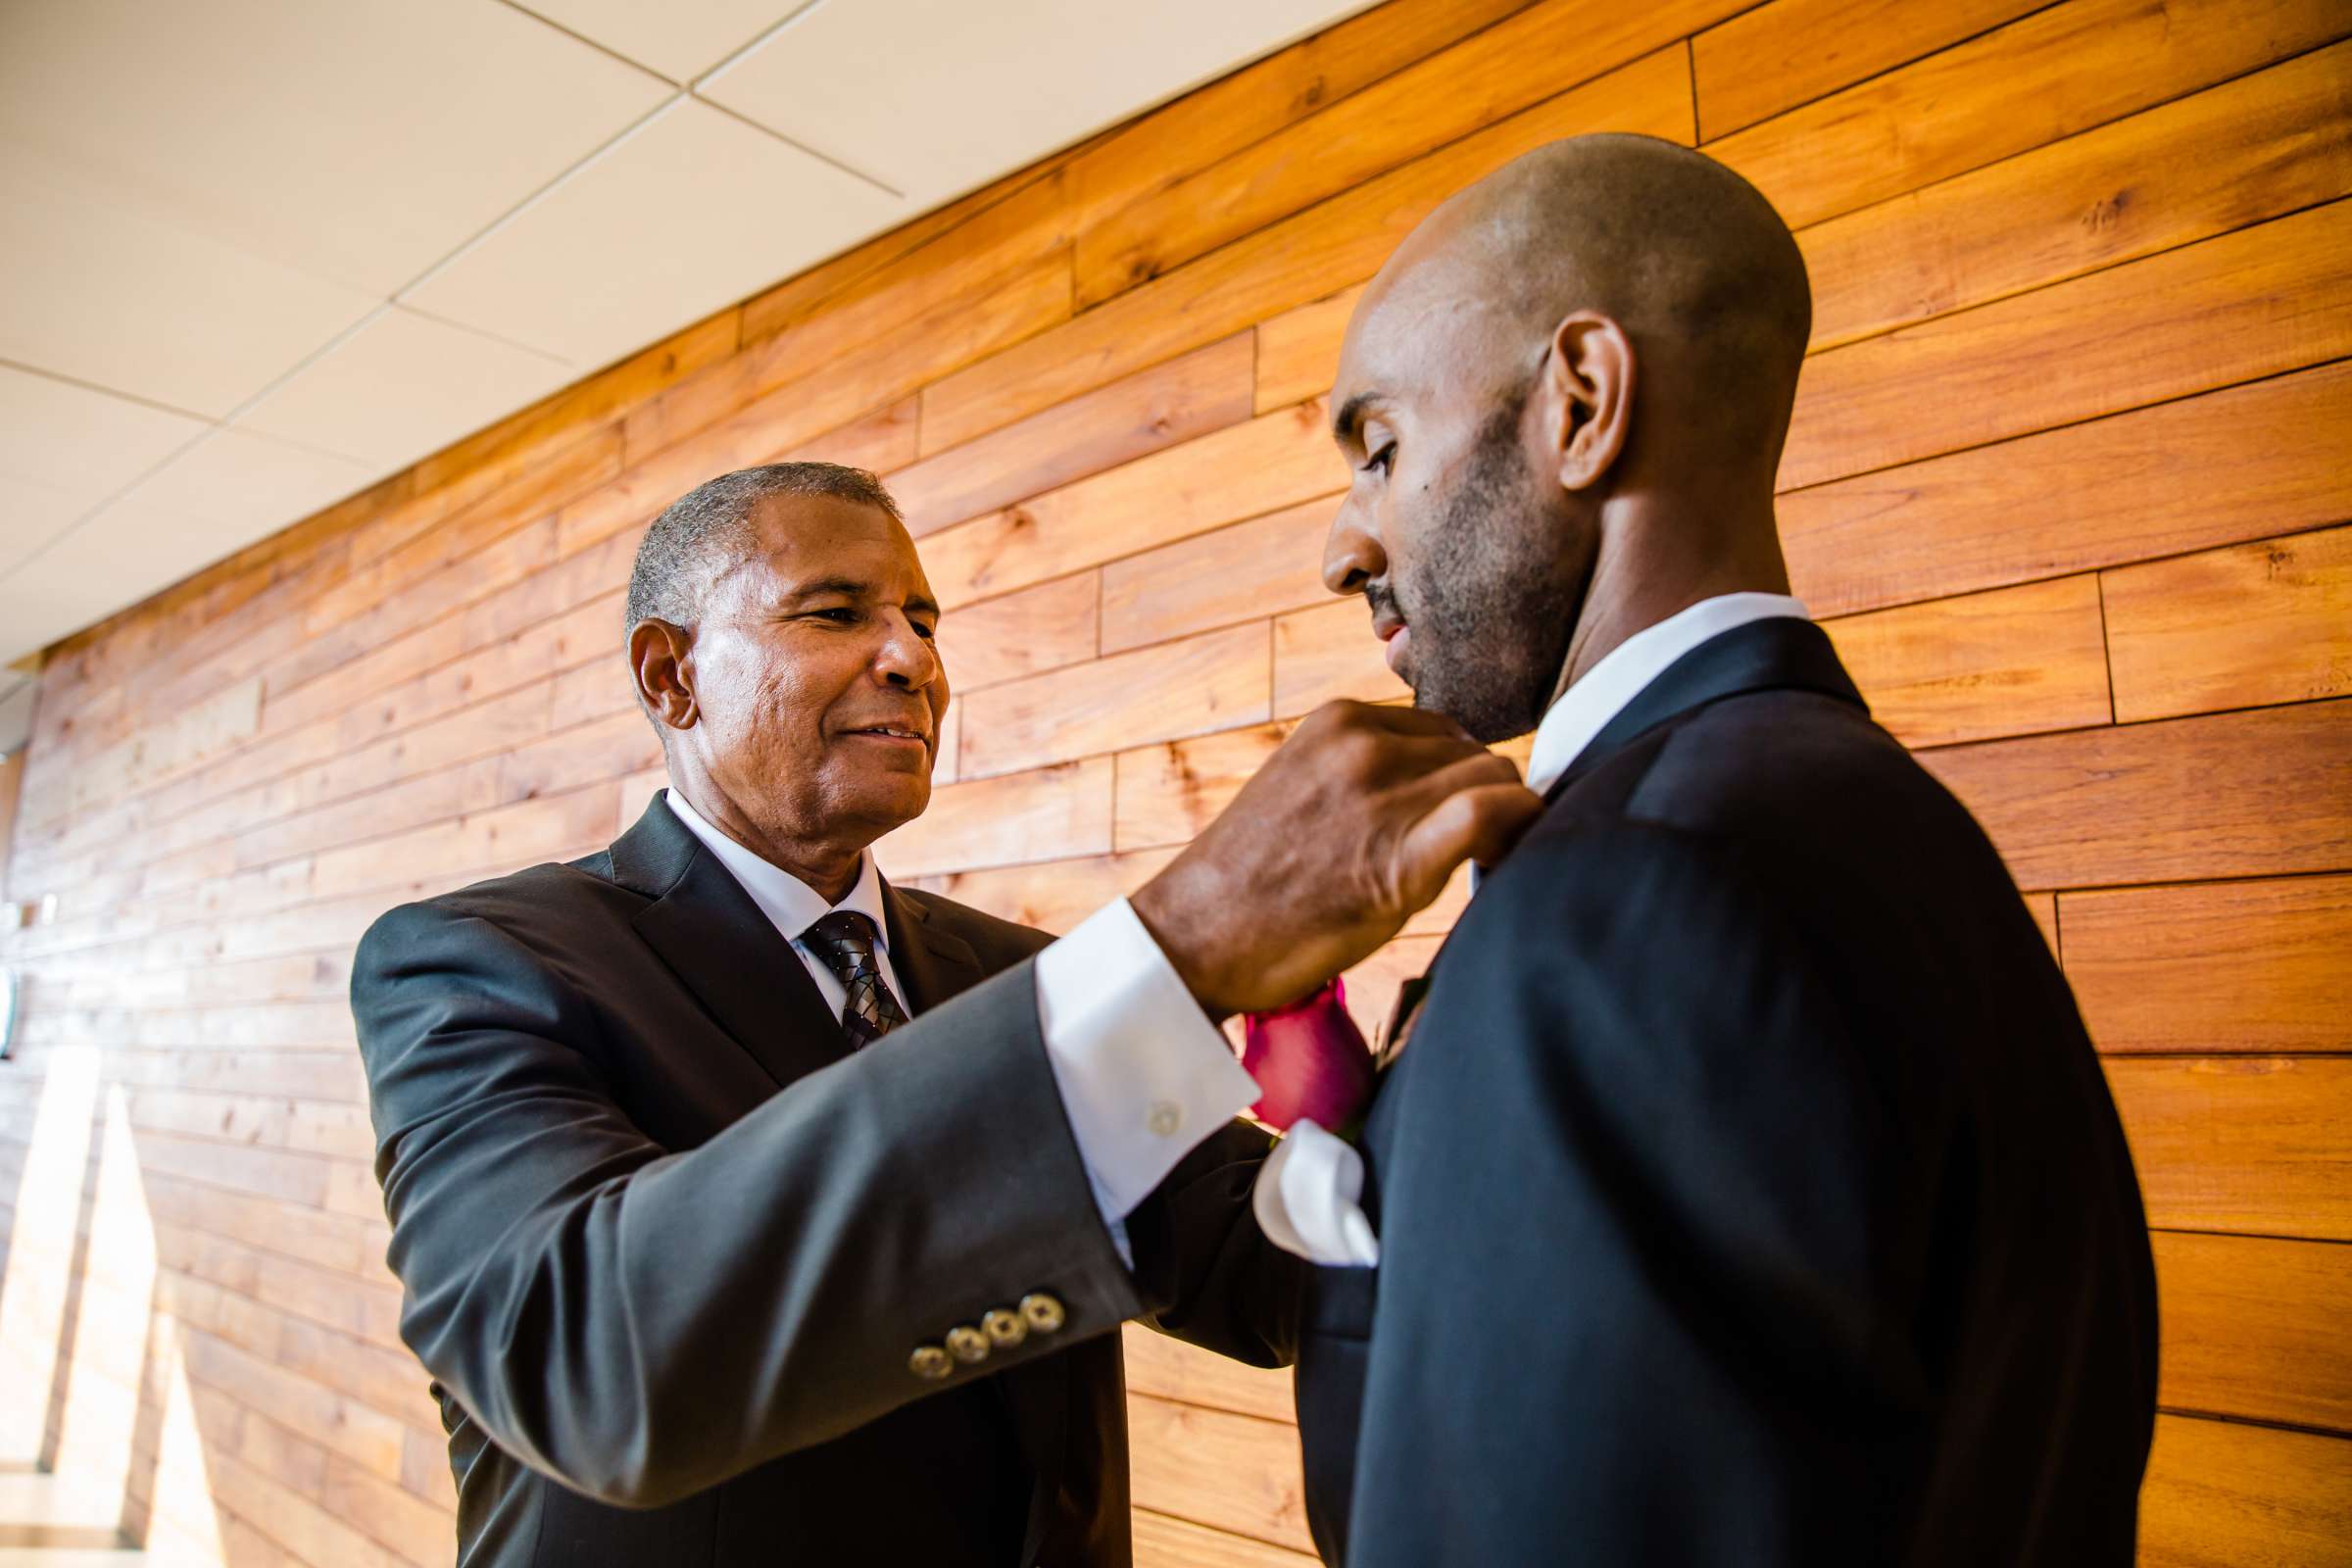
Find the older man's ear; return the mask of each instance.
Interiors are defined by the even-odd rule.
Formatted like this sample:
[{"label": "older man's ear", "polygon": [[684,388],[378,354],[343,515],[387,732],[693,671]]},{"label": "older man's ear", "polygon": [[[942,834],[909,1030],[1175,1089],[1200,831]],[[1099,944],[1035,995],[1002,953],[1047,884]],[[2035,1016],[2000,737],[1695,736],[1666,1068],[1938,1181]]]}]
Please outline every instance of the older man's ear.
[{"label": "older man's ear", "polygon": [[656,721],[671,729],[683,730],[695,726],[700,712],[692,688],[692,632],[657,617],[637,622],[630,630],[627,648],[639,700]]}]

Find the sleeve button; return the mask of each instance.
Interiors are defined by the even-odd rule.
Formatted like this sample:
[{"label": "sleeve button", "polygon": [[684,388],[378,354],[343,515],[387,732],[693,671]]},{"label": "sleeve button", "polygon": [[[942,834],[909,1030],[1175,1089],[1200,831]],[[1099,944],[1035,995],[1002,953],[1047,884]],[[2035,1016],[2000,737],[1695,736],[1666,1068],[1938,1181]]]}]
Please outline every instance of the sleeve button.
[{"label": "sleeve button", "polygon": [[1018,1312],[1004,1308],[991,1309],[982,1317],[982,1328],[992,1342],[1000,1348],[1010,1348],[1022,1343],[1028,1332],[1028,1324]]},{"label": "sleeve button", "polygon": [[913,1375],[927,1381],[935,1381],[947,1378],[953,1371],[954,1364],[948,1352],[939,1346],[926,1344],[916,1348],[909,1357],[908,1366]]},{"label": "sleeve button", "polygon": [[1019,1304],[1019,1311],[1031,1329],[1041,1334],[1051,1335],[1059,1331],[1065,1324],[1066,1316],[1063,1304],[1050,1293],[1038,1292],[1024,1297]]},{"label": "sleeve button", "polygon": [[956,1360],[969,1364],[977,1363],[986,1359],[991,1351],[990,1339],[979,1330],[969,1325],[960,1325],[950,1330],[945,1337],[947,1349]]}]

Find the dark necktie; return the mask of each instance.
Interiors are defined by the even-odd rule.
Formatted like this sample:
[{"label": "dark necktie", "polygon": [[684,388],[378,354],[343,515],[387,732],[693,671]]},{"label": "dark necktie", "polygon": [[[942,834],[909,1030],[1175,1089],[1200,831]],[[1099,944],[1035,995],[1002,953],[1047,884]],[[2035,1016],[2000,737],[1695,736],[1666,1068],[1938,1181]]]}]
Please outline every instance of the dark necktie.
[{"label": "dark necktie", "polygon": [[869,916],[854,910],[834,910],[809,926],[804,938],[844,985],[847,995],[840,1021],[854,1051],[908,1021],[906,1013],[881,973],[876,953],[876,930]]}]

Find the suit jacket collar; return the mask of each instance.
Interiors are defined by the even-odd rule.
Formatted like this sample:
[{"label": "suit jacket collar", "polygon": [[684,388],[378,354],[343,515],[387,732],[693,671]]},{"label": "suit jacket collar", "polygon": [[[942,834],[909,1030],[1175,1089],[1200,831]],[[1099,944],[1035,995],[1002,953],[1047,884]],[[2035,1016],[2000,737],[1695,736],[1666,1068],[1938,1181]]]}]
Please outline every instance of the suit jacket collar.
[{"label": "suit jacket collar", "polygon": [[1616,713],[1546,792],[1545,800],[1552,803],[1573,783],[1644,733],[1716,701],[1753,691],[1773,689],[1811,690],[1850,704],[1867,713],[1869,709],[1840,662],[1826,633],[1812,622],[1783,615],[1749,622],[1705,641],[1677,660]]},{"label": "suit jacket collar", "polygon": [[[693,835],[658,795],[634,826],[610,848],[613,881],[651,900],[632,923],[724,1030],[780,1086],[842,1058],[849,1051],[837,1019],[797,956],[730,871]],[[985,977],[971,945],[949,929],[916,898],[898,891],[885,880],[881,889],[892,960],[917,1013],[937,1005]]]}]

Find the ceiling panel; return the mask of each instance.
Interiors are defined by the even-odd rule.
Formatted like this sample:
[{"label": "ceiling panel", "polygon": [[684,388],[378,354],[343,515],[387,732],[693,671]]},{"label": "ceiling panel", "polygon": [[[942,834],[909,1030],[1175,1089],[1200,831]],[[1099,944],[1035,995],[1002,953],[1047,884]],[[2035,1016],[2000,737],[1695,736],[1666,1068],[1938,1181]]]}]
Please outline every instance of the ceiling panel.
[{"label": "ceiling panel", "polygon": [[330,283],[157,217],[154,209],[114,199],[92,180],[13,149],[0,149],[0,357],[213,417],[223,416],[380,303],[371,295]]},{"label": "ceiling panel", "polygon": [[758,37],[769,26],[807,5],[810,0],[668,0],[656,7],[641,0],[530,0],[529,10],[655,71],[683,85]]},{"label": "ceiling panel", "polygon": [[481,327],[589,367],[613,360],[838,250],[913,210],[901,201],[707,105],[683,98],[402,299],[440,318]]},{"label": "ceiling panel", "polygon": [[992,0],[986,4],[913,0],[821,0],[704,84],[701,93],[797,141],[884,180],[925,207],[959,193],[1366,6],[1366,0],[1190,0],[1185,4],[1105,4],[1101,0]]},{"label": "ceiling panel", "polygon": [[575,379],[578,370],[566,362],[393,307],[288,379],[236,421],[240,427],[364,462],[383,471],[411,463]]},{"label": "ceiling panel", "polygon": [[0,571],[6,570],[208,428],[200,421],[51,378],[0,367]]},{"label": "ceiling panel", "polygon": [[[0,616],[20,606],[53,600],[82,616],[49,635],[55,637],[122,605],[137,602],[278,529],[286,518],[300,517],[350,493],[377,476],[370,467],[241,432],[219,429],[166,466],[161,471],[0,578]],[[0,636],[0,662],[39,646],[10,618]],[[85,585],[103,585],[106,607],[89,612]]]},{"label": "ceiling panel", "polygon": [[148,0],[9,0],[0,6],[0,157],[11,143],[74,172],[119,204],[345,285],[388,296],[646,112],[669,90],[651,75],[514,9],[485,0],[225,0],[157,5]]}]

